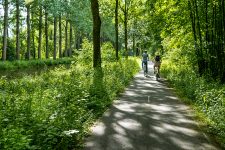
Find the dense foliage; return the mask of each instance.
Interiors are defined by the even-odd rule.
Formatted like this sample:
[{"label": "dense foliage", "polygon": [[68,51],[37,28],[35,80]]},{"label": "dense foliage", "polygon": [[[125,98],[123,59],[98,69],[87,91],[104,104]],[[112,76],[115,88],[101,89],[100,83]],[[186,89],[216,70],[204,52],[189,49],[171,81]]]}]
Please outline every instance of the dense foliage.
[{"label": "dense foliage", "polygon": [[50,59],[38,60],[24,61],[26,60],[15,61],[9,62],[11,61],[1,62],[0,63],[0,70],[3,71],[1,70],[7,71],[14,70],[18,70],[24,68],[22,69],[33,68],[39,68],[39,67],[43,68],[45,66],[53,66],[61,64],[70,64],[75,61],[76,61],[75,58],[61,58],[63,59],[54,60]]},{"label": "dense foliage", "polygon": [[[0,147],[18,149],[36,149],[40,148],[49,149],[54,146],[59,149],[65,145],[69,147],[81,139],[85,131],[86,127],[100,110],[111,103],[112,99],[129,81],[137,68],[132,68],[132,65],[137,66],[133,60],[114,62],[119,59],[118,53],[125,55],[140,55],[142,51],[147,48],[152,57],[157,54],[162,55],[162,70],[164,74],[178,90],[183,92],[205,117],[210,127],[208,130],[217,137],[224,147],[225,131],[224,123],[225,119],[225,98],[224,94],[225,72],[225,9],[224,0],[112,0],[35,0],[0,0],[0,34],[4,38],[0,38],[0,48],[2,60],[29,59],[37,58],[41,59],[48,58],[44,61],[19,61],[0,63],[0,70],[13,69],[23,67],[57,64],[64,60],[60,59],[55,61],[50,60],[70,56],[78,52],[78,56],[73,56],[73,64],[70,69],[59,67],[52,71],[43,73],[39,76],[28,76],[18,79],[7,79],[2,76],[1,83],[1,112],[0,117],[2,130],[0,134]],[[101,28],[100,37],[92,39],[91,1],[100,4],[98,9],[101,21]],[[98,48],[98,53],[93,58],[91,40],[98,40],[98,45],[102,45],[102,52]],[[91,69],[93,59],[102,60],[102,68]],[[103,42],[111,42],[116,48],[116,54],[111,44]],[[77,123],[70,123],[76,119]],[[70,141],[71,137],[76,140]],[[94,28],[99,28],[100,24]]]},{"label": "dense foliage", "polygon": [[122,91],[132,78],[135,73],[139,70],[138,63],[134,60],[130,59],[125,61],[114,62],[115,57],[114,52],[110,44],[103,45],[103,53],[104,64],[101,72],[90,69],[91,63],[90,57],[93,55],[90,50],[91,46],[87,41],[83,44],[84,48],[78,58],[78,62],[73,64],[69,70],[64,67],[58,67],[51,71],[42,74],[38,76],[26,76],[20,79],[7,80],[6,78],[2,77],[0,83],[0,99],[2,99],[0,106],[1,113],[0,114],[1,121],[0,144],[1,149],[71,149],[79,146],[81,140],[87,132],[88,128],[96,117],[104,112],[118,93]]},{"label": "dense foliage", "polygon": [[207,129],[206,130],[216,137],[223,147],[225,142],[225,126],[224,122],[225,118],[225,106],[224,79],[223,74],[224,70],[224,39],[223,35],[224,29],[223,17],[217,17],[223,15],[224,11],[224,1],[192,0],[179,0],[181,1],[173,0],[166,0],[156,1],[152,0],[148,1],[149,11],[149,34],[152,38],[150,44],[150,50],[153,54],[158,53],[163,56],[162,65],[162,71],[166,77],[171,81],[170,83],[176,87],[181,93],[189,99],[189,103],[194,104],[203,115]]}]

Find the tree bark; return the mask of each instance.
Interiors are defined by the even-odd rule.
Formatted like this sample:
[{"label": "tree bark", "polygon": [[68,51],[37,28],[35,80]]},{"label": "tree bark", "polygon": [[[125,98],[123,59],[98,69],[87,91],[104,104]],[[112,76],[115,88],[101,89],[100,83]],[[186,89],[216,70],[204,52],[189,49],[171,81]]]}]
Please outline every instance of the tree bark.
[{"label": "tree bark", "polygon": [[61,13],[59,16],[59,58],[62,58],[62,32],[61,19]]},{"label": "tree bark", "polygon": [[45,33],[46,47],[46,59],[49,58],[49,54],[48,43],[48,18],[47,7],[45,7]]},{"label": "tree bark", "polygon": [[34,12],[31,12],[31,29],[32,33],[31,31],[32,39],[32,44],[33,54],[33,58],[36,59],[36,53],[35,40],[35,35],[34,22]]},{"label": "tree bark", "polygon": [[70,40],[69,45],[70,43],[69,48],[69,57],[73,56],[72,55],[72,39],[73,41],[72,36],[72,31],[73,33],[72,29],[72,25],[70,21]]},{"label": "tree bark", "polygon": [[5,4],[4,13],[4,24],[3,39],[3,45],[2,56],[2,60],[5,61],[6,59],[7,45],[8,32],[7,34],[8,30],[8,4],[9,4],[8,0],[5,0],[4,6]]},{"label": "tree bark", "polygon": [[67,57],[68,55],[68,20],[66,20],[65,33],[65,45],[64,56]]},{"label": "tree bark", "polygon": [[115,15],[115,35],[116,33],[115,38],[116,42],[115,40],[116,55],[116,59],[119,60],[118,51],[119,51],[119,47],[118,43],[119,45],[118,36],[119,35],[118,28],[118,7],[119,3],[118,0],[116,0]]},{"label": "tree bark", "polygon": [[91,0],[91,6],[93,21],[93,67],[96,68],[101,68],[101,56],[100,39],[101,22],[101,21],[99,13],[99,7],[98,0]]},{"label": "tree bark", "polygon": [[41,59],[41,53],[42,39],[42,7],[40,3],[39,10],[39,32],[38,47],[38,59]]},{"label": "tree bark", "polygon": [[128,58],[128,46],[127,48],[128,44],[127,41],[128,43],[127,38],[127,25],[128,17],[127,19],[128,15],[127,0],[125,0],[125,4],[124,19],[124,26],[125,30],[124,28],[125,40],[125,57]]},{"label": "tree bark", "polygon": [[[223,29],[223,34],[222,32],[223,38],[223,49],[225,49],[225,16],[224,18],[225,13],[225,9],[224,6],[225,8],[224,1],[225,0],[222,0],[222,5],[221,3],[222,7],[222,15]],[[224,62],[225,64],[225,59],[223,56],[223,66],[222,70],[223,70],[221,78],[221,82],[224,83],[225,83],[225,67]],[[224,55],[225,51],[223,51],[224,56],[225,54]]]},{"label": "tree bark", "polygon": [[26,59],[30,60],[30,50],[31,40],[30,35],[31,37],[30,32],[31,28],[30,27],[30,4],[29,4],[25,7],[27,7],[27,50]]},{"label": "tree bark", "polygon": [[57,48],[56,43],[57,45],[57,36],[56,38],[57,32],[57,19],[54,15],[54,51],[53,58],[55,61],[57,53],[57,49],[55,48]]},{"label": "tree bark", "polygon": [[16,59],[19,60],[20,58],[20,29],[19,27],[20,23],[19,25],[20,19],[20,15],[19,4],[19,0],[17,0],[16,3]]},{"label": "tree bark", "polygon": [[204,74],[205,70],[205,64],[203,56],[203,52],[202,48],[203,50],[202,39],[201,28],[200,24],[200,20],[198,10],[197,0],[194,1],[195,5],[195,10],[197,22],[197,28],[199,39],[199,40],[198,57],[197,55],[198,59],[199,69],[199,74],[202,76]]}]

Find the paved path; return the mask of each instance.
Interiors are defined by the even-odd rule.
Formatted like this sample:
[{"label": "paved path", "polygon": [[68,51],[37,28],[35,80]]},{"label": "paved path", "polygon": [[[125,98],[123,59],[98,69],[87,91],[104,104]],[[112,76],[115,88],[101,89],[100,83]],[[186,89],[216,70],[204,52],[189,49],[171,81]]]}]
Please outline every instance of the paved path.
[{"label": "paved path", "polygon": [[144,77],[142,71],[136,76],[133,82],[122,95],[93,127],[92,130],[93,131],[92,135],[87,138],[85,144],[85,150],[215,150],[219,149],[210,143],[208,138],[204,134],[200,132],[197,123],[192,119],[193,117],[189,107],[180,102],[173,92],[163,82],[163,78],[160,82],[155,81],[152,69],[152,64],[149,64],[149,70],[150,72],[148,78]]}]

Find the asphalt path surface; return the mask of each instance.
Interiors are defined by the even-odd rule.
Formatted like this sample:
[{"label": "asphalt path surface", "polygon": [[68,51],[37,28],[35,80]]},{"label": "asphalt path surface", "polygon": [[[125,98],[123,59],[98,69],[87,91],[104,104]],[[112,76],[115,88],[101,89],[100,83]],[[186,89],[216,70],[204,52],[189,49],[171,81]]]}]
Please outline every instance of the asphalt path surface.
[{"label": "asphalt path surface", "polygon": [[163,79],[156,81],[153,71],[153,66],[150,62],[148,66],[149,70],[148,76],[144,78],[143,71],[135,76],[134,80],[121,96],[113,104],[110,108],[96,123],[91,129],[92,131],[91,135],[85,140],[85,145],[84,150],[219,150],[219,148],[213,144],[207,136],[203,133],[200,130],[197,122],[193,120],[193,113],[191,109],[180,101],[175,95],[171,89],[167,87]]}]

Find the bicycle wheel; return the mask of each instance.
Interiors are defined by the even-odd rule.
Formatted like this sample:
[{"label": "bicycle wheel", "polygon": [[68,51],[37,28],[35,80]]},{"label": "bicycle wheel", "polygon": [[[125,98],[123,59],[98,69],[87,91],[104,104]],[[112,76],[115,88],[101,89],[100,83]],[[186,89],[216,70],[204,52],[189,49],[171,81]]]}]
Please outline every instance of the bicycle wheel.
[{"label": "bicycle wheel", "polygon": [[158,67],[156,67],[155,70],[155,75],[157,82],[159,78],[160,78],[158,70]]},{"label": "bicycle wheel", "polygon": [[148,75],[147,74],[147,67],[145,62],[143,68],[144,72],[144,76]]}]

